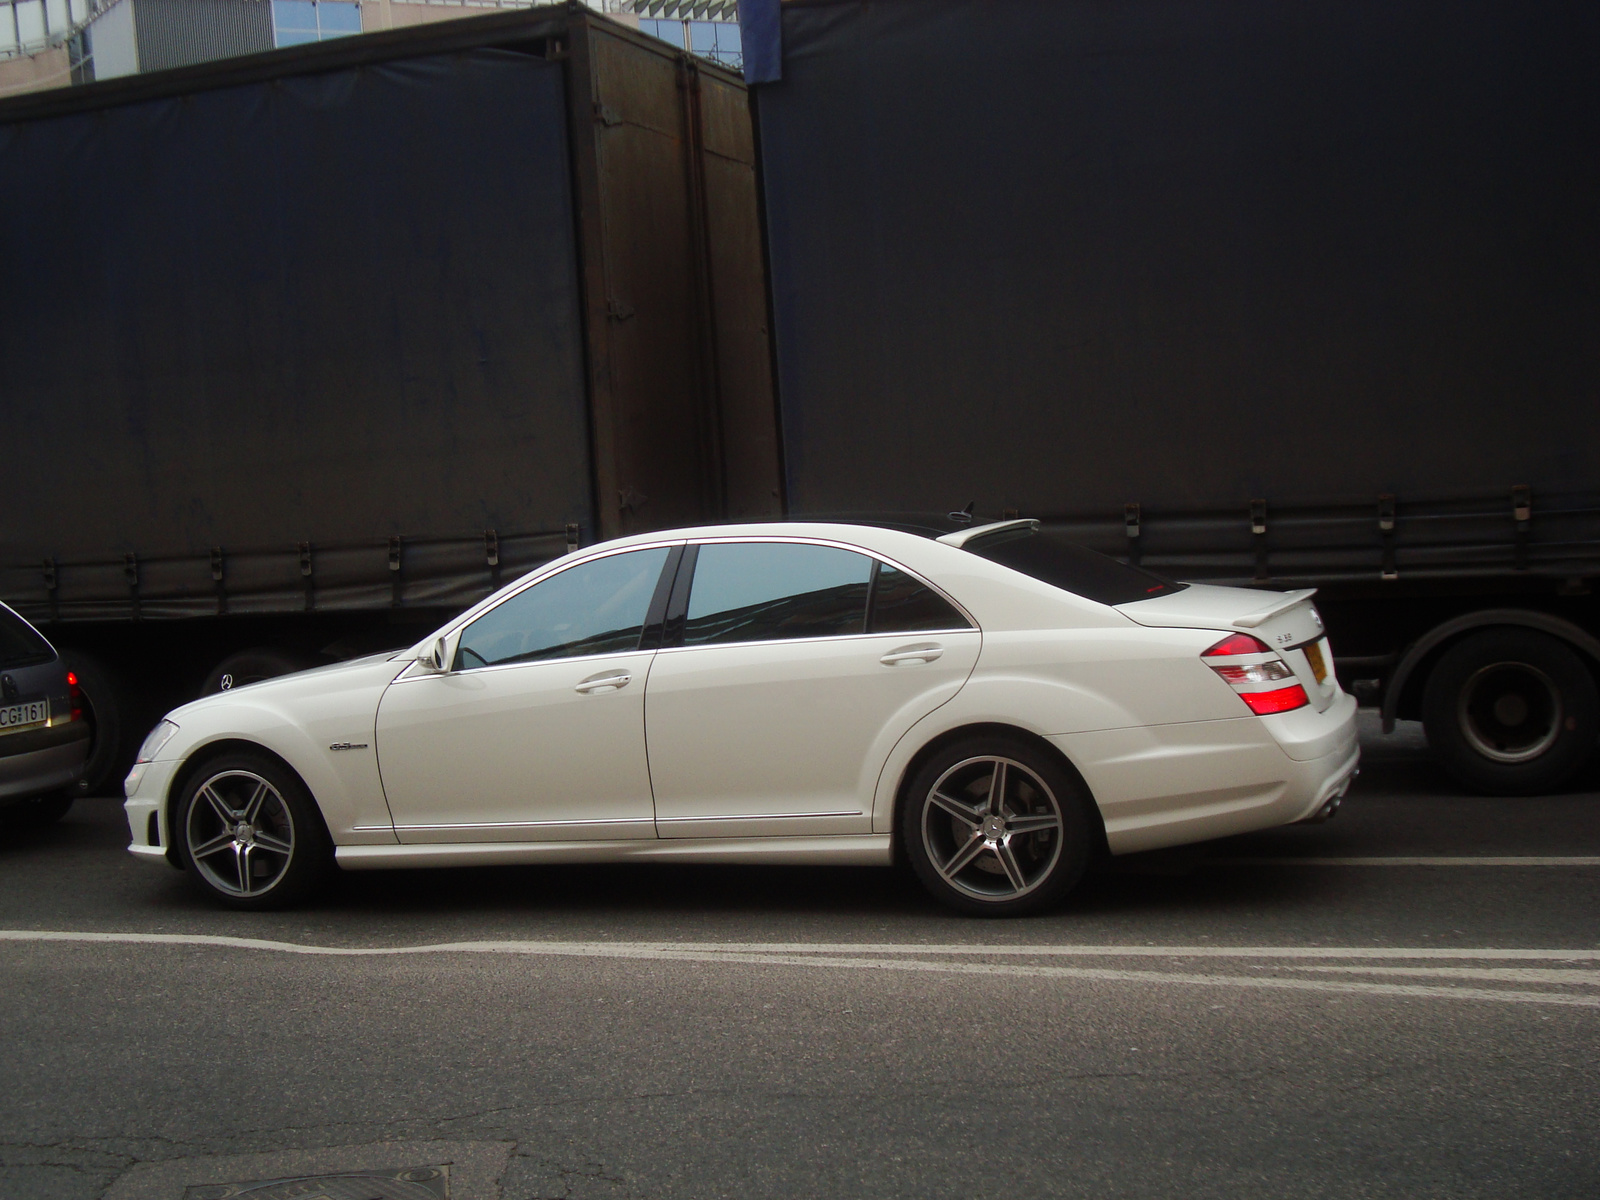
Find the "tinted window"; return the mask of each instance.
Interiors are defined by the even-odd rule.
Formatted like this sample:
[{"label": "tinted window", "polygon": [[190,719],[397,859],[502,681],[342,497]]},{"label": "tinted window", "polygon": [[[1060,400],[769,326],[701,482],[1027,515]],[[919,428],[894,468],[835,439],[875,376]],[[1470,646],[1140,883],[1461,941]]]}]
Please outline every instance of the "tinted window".
[{"label": "tinted window", "polygon": [[699,644],[816,637],[864,633],[872,560],[864,555],[831,547],[776,543],[703,544],[698,551],[684,634],[684,644]]},{"label": "tinted window", "polygon": [[610,556],[569,568],[515,595],[470,624],[461,637],[455,661],[456,669],[585,655],[628,652],[637,649],[652,596],[669,551],[663,547]]},{"label": "tinted window", "polygon": [[0,608],[0,668],[18,667],[49,662],[55,657],[51,647],[28,623],[5,608]]},{"label": "tinted window", "polygon": [[1180,590],[1185,586],[1147,571],[1127,565],[1052,533],[1021,527],[981,536],[965,543],[965,549],[1064,590],[1104,604],[1113,605],[1146,599]]},{"label": "tinted window", "polygon": [[874,585],[868,630],[874,633],[905,632],[969,628],[970,624],[952,605],[912,576],[886,563],[880,563]]}]

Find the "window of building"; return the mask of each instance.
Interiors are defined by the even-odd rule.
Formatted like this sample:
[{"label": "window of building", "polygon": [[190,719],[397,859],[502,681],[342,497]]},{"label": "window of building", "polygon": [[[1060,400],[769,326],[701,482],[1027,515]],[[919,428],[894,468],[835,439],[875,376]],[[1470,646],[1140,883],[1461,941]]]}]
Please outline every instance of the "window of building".
[{"label": "window of building", "polygon": [[360,4],[351,0],[272,0],[274,45],[282,47],[320,41],[361,32]]},{"label": "window of building", "polygon": [[742,68],[742,44],[739,24],[729,21],[717,21],[641,18],[640,27],[642,31],[695,54],[736,70]]}]

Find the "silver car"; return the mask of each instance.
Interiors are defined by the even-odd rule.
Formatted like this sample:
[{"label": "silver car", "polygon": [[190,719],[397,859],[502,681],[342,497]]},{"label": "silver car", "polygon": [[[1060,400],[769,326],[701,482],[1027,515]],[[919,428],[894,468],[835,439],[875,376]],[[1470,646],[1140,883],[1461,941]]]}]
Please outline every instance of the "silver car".
[{"label": "silver car", "polygon": [[82,774],[91,744],[91,732],[75,677],[41,633],[9,607],[0,602],[0,822],[36,826],[53,822],[65,815],[72,803],[70,788]]}]

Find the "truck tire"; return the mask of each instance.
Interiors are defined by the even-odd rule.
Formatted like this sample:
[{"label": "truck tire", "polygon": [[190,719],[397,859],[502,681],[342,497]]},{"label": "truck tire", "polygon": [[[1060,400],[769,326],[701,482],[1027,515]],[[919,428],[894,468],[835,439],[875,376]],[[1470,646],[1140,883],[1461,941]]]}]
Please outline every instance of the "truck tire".
[{"label": "truck tire", "polygon": [[1440,764],[1460,783],[1471,790],[1492,795],[1533,795],[1557,790],[1585,764],[1600,735],[1600,696],[1593,675],[1577,652],[1558,638],[1530,629],[1496,628],[1471,635],[1450,648],[1431,671],[1423,696],[1423,721],[1428,740]]},{"label": "truck tire", "polygon": [[307,669],[316,664],[309,659],[292,652],[270,647],[255,647],[231,654],[216,665],[203,683],[200,694],[205,696]]},{"label": "truck tire", "polygon": [[89,754],[83,775],[66,793],[75,796],[121,795],[121,780],[131,765],[132,749],[129,745],[128,708],[120,679],[98,659],[77,650],[66,649],[61,656],[69,671],[75,675],[85,703],[85,717],[92,730]]}]

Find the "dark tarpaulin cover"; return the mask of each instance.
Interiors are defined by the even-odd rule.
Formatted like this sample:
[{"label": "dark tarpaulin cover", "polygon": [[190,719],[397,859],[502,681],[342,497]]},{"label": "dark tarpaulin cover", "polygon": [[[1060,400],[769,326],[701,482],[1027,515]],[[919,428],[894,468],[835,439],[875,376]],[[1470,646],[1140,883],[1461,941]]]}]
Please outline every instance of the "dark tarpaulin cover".
[{"label": "dark tarpaulin cover", "polygon": [[[298,543],[324,547],[371,545],[368,601],[390,601],[387,538],[477,538],[473,587],[485,572],[482,532],[548,532],[591,519],[586,410],[562,76],[559,66],[509,51],[481,50],[232,87],[0,128],[0,458],[5,470],[4,565],[138,554],[141,559],[194,556],[181,592],[210,593],[209,548],[224,547],[243,573],[250,552],[269,552],[284,561],[282,585],[299,588]],[[62,596],[89,574],[62,567]],[[350,577],[348,601],[360,602],[363,581]]]},{"label": "dark tarpaulin cover", "polygon": [[1366,529],[1377,494],[1502,497],[1508,538],[1511,487],[1595,491],[1600,480],[1600,11],[1591,0],[1053,0],[803,0],[783,6],[783,80],[757,89],[789,497],[793,511],[1020,507],[1026,514],[1168,510],[1245,509],[1249,502],[1359,501]]}]

